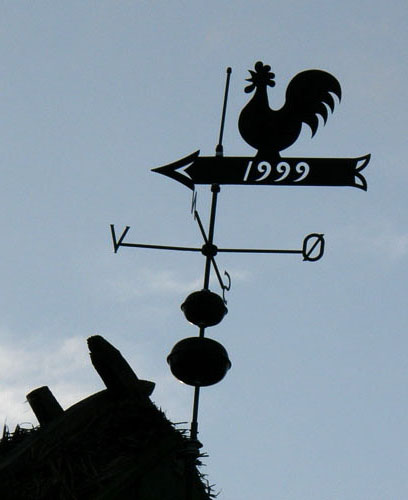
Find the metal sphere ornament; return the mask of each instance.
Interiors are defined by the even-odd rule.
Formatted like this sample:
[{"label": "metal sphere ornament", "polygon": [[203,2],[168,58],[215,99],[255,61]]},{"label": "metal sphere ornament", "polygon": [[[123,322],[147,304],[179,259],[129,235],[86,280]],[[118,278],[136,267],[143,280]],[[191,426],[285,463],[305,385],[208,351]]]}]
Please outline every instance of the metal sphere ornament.
[{"label": "metal sphere ornament", "polygon": [[203,290],[195,292],[189,295],[181,306],[181,308],[187,320],[191,323],[201,328],[204,328],[216,325],[221,322],[228,310],[222,298],[216,294],[207,289],[203,289]]},{"label": "metal sphere ornament", "polygon": [[183,383],[193,386],[208,386],[216,384],[222,380],[232,365],[226,350],[221,344],[214,340],[207,337],[189,337],[178,342],[173,348],[167,359],[167,361],[174,376]]}]

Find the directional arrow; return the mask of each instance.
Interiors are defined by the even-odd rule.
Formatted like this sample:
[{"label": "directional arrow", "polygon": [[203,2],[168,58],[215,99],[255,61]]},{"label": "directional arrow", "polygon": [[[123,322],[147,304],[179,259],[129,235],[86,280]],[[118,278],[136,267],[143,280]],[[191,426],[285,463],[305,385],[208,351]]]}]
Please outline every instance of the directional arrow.
[{"label": "directional arrow", "polygon": [[354,158],[281,158],[277,159],[242,157],[199,157],[199,150],[188,156],[172,163],[152,170],[177,180],[191,189],[197,184],[265,185],[342,186],[349,186],[367,190],[367,183],[361,172],[369,163],[370,155]]}]

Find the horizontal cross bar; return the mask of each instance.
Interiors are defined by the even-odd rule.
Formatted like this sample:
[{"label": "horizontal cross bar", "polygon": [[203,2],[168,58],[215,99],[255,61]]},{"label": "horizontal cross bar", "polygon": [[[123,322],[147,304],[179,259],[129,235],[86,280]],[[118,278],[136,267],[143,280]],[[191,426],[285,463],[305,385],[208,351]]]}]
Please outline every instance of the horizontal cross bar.
[{"label": "horizontal cross bar", "polygon": [[[213,257],[218,253],[230,253],[275,254],[299,254],[303,255],[305,261],[315,261],[320,259],[324,252],[324,235],[316,233],[309,234],[304,240],[302,250],[278,249],[232,248],[218,248],[212,244],[212,254],[208,254],[208,240],[199,218],[198,213],[195,213],[198,222],[205,242],[204,246],[200,248],[193,247],[148,244],[130,243],[125,243],[124,239],[130,227],[126,226],[118,241],[117,241],[114,225],[110,224],[115,254],[120,247],[127,247],[178,251],[199,252],[208,257]],[[311,255],[318,245],[320,245],[317,255]]]},{"label": "horizontal cross bar", "polygon": [[188,251],[197,252],[201,252],[201,248],[185,247],[174,246],[158,245],[143,244],[127,243],[121,243],[117,246],[123,247],[127,247],[148,248],[152,249],[169,250]]},{"label": "horizontal cross bar", "polygon": [[301,254],[304,252],[301,250],[289,250],[267,249],[240,249],[228,248],[222,249],[224,248],[218,248],[217,251],[218,252],[243,253],[269,253],[290,254]]}]

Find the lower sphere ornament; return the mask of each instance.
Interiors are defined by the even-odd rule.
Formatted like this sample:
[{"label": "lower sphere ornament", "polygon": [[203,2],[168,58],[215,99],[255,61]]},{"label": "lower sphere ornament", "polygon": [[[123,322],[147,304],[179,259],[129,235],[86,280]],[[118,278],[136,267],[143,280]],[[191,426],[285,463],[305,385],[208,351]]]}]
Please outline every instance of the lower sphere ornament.
[{"label": "lower sphere ornament", "polygon": [[225,348],[219,343],[212,339],[204,337],[190,337],[182,340],[175,345],[167,358],[167,361],[174,376],[183,383],[193,386],[208,386],[216,384],[222,380],[232,365]]},{"label": "lower sphere ornament", "polygon": [[203,290],[191,293],[181,306],[187,320],[191,323],[201,328],[205,328],[220,323],[228,311],[223,300],[220,296],[204,288]]}]

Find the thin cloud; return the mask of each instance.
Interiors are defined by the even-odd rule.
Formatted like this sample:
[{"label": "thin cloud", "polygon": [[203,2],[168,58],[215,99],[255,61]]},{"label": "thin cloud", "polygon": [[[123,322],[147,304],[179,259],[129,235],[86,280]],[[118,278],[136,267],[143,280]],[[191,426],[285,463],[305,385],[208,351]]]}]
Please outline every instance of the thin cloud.
[{"label": "thin cloud", "polygon": [[396,262],[404,258],[408,255],[408,233],[397,227],[395,223],[385,218],[378,218],[370,224],[364,227],[356,226],[348,226],[338,233],[338,238],[349,248],[357,249],[361,253],[365,255],[375,254],[375,256],[380,257],[382,261]]},{"label": "thin cloud", "polygon": [[[190,279],[181,277],[179,273],[174,271],[162,271],[143,269],[135,276],[127,278],[121,278],[110,281],[107,287],[114,294],[116,299],[122,302],[133,301],[135,298],[150,295],[171,295],[191,292],[203,288],[203,278]],[[232,280],[242,282],[250,281],[252,274],[245,270],[234,269],[228,271]],[[213,274],[209,285],[215,289],[219,286],[218,281]]]},{"label": "thin cloud", "polygon": [[64,340],[54,348],[49,344],[47,349],[43,350],[38,347],[26,346],[4,345],[0,346],[0,379],[1,387],[0,410],[0,421],[7,423],[12,429],[17,423],[26,422],[32,422],[35,426],[37,422],[34,414],[26,401],[26,394],[38,387],[48,385],[60,403],[64,408],[92,393],[95,389],[89,381],[90,364],[86,346],[82,337],[71,337]]}]

